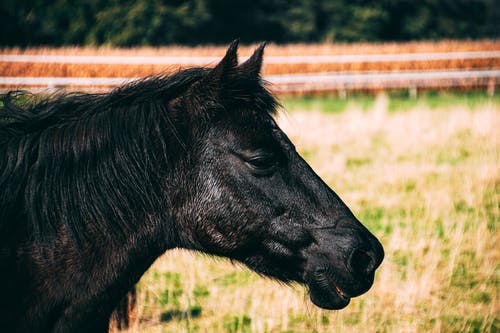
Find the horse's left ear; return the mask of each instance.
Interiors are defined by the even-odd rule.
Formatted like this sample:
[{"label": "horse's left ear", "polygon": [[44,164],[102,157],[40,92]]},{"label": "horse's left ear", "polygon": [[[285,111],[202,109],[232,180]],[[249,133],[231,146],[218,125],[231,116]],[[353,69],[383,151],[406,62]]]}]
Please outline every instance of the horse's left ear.
[{"label": "horse's left ear", "polygon": [[264,49],[266,45],[266,42],[262,42],[254,52],[250,58],[243,63],[238,67],[240,72],[244,73],[249,76],[254,77],[259,77],[261,71],[263,59],[263,55]]},{"label": "horse's left ear", "polygon": [[194,101],[199,102],[192,96],[200,98],[206,102],[209,101],[217,101],[220,97],[221,92],[227,90],[227,87],[231,78],[236,76],[237,74],[238,57],[237,52],[239,40],[234,40],[227,50],[225,55],[219,63],[213,68],[207,71],[207,75],[199,81],[191,86],[184,95],[189,97],[184,100],[190,103]]},{"label": "horse's left ear", "polygon": [[209,74],[206,79],[220,83],[220,81],[224,81],[227,77],[233,73],[238,64],[238,57],[237,52],[239,41],[240,40],[236,39],[230,45],[225,55],[221,61],[217,64],[215,68],[213,68]]}]

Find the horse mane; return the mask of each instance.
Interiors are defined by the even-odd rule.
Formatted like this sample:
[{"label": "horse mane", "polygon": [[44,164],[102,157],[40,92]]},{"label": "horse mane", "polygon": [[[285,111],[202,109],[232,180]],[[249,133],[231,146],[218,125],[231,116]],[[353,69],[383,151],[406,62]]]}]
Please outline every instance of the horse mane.
[{"label": "horse mane", "polygon": [[181,71],[170,76],[154,76],[133,82],[105,94],[67,93],[44,96],[20,92],[11,92],[1,97],[0,110],[0,213],[0,238],[7,239],[25,230],[36,239],[50,236],[62,229],[78,242],[90,232],[108,235],[133,228],[132,224],[138,219],[151,218],[165,205],[161,185],[157,183],[163,177],[160,173],[179,146],[180,140],[168,110],[168,102],[185,92],[191,85],[205,76],[208,70],[203,67]]},{"label": "horse mane", "polygon": [[0,97],[0,139],[7,133],[11,135],[24,134],[38,130],[43,130],[53,125],[57,126],[70,122],[81,121],[111,109],[141,105],[151,107],[156,103],[163,103],[180,95],[191,85],[205,76],[208,70],[204,68],[193,68],[180,71],[170,76],[160,75],[152,76],[137,80],[117,88],[108,93],[85,93],[81,92],[48,94],[44,95],[35,95],[25,91],[12,91]]},{"label": "horse mane", "polygon": [[[63,230],[78,242],[89,233],[104,235],[130,234],[136,221],[147,219],[165,219],[157,214],[167,212],[165,192],[160,181],[168,177],[164,167],[172,167],[173,156],[185,147],[177,127],[176,112],[205,112],[227,97],[223,110],[248,104],[253,112],[274,113],[277,103],[260,79],[240,73],[231,79],[232,83],[222,82],[220,91],[214,94],[201,83],[211,70],[204,68],[184,69],[170,76],[154,76],[136,81],[104,94],[67,93],[44,96],[20,92],[12,92],[0,97],[0,207],[0,239],[26,234],[35,239],[43,239]],[[178,100],[187,94],[195,95],[189,108]],[[208,102],[208,108],[202,104]]]}]

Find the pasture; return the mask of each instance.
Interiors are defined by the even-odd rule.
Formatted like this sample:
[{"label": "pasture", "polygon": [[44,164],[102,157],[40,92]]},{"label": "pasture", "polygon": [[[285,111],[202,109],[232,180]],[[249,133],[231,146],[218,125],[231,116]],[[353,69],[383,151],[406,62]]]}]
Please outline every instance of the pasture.
[{"label": "pasture", "polygon": [[[225,46],[201,46],[195,47],[173,46],[155,48],[141,47],[140,48],[82,47],[50,48],[0,48],[0,55],[65,56],[138,57],[145,57],[144,61],[149,57],[183,57],[187,63],[182,64],[126,63],[74,63],[26,62],[14,63],[7,61],[0,56],[0,76],[11,77],[37,77],[42,76],[67,77],[140,77],[160,73],[171,73],[185,67],[192,67],[188,62],[191,57],[221,57],[225,51]],[[316,56],[331,56],[393,54],[394,55],[411,53],[481,52],[499,51],[500,42],[494,40],[464,41],[444,40],[437,42],[371,43],[327,44],[287,44],[281,45],[271,44],[266,47],[265,57]],[[475,59],[445,59],[437,60],[427,59],[416,61],[363,61],[332,63],[323,60],[310,63],[291,63],[285,62],[264,64],[263,75],[331,72],[390,71],[398,71],[455,70],[493,69],[500,67],[500,57],[488,56]],[[252,53],[254,46],[240,46],[239,51],[240,56],[247,56]],[[208,61],[197,65],[212,65],[216,62]]]},{"label": "pasture", "polygon": [[400,94],[359,95],[343,99],[329,97],[307,98],[291,98],[282,100],[285,110],[279,114],[279,123],[295,144],[301,154],[346,203],[360,220],[381,240],[386,252],[386,258],[376,275],[374,286],[367,294],[353,299],[347,309],[337,312],[319,310],[312,305],[303,287],[296,285],[287,286],[259,276],[249,270],[226,261],[184,251],[170,251],[156,261],[139,282],[137,303],[130,332],[298,332],[498,332],[500,321],[500,206],[500,99],[498,93],[492,97],[482,92],[449,93],[424,93],[415,100]]}]

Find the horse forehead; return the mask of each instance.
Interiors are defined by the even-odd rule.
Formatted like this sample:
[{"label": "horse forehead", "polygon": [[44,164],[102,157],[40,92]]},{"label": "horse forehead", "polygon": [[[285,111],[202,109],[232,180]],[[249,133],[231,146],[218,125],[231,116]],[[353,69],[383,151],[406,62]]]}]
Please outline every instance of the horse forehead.
[{"label": "horse forehead", "polygon": [[277,149],[281,144],[280,134],[281,130],[268,122],[252,120],[254,121],[241,121],[235,122],[227,121],[223,122],[218,126],[214,126],[209,129],[209,143],[228,148],[231,150],[254,150],[262,148]]},{"label": "horse forehead", "polygon": [[239,138],[244,140],[259,141],[273,141],[277,139],[281,130],[271,116],[267,114],[255,114],[253,115],[248,115],[239,119],[233,123],[229,124],[232,128],[232,133]]}]

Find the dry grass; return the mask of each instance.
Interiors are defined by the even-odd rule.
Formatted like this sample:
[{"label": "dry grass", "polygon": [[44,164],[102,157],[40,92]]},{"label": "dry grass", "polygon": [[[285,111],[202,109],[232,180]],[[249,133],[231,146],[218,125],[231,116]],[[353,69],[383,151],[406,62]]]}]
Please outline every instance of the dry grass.
[{"label": "dry grass", "polygon": [[[327,55],[360,54],[400,53],[433,52],[474,51],[500,50],[500,42],[493,40],[467,40],[463,41],[453,40],[443,40],[441,41],[389,43],[340,43],[310,44],[287,44],[283,45],[269,44],[266,48],[266,54],[272,56],[305,55]],[[194,47],[178,46],[156,47],[123,48],[99,47],[28,48],[0,48],[0,53],[9,54],[67,55],[137,56],[222,56],[227,49],[227,45],[221,46],[202,46]],[[254,49],[255,45],[241,45],[238,52],[243,56],[251,54]]]},{"label": "dry grass", "polygon": [[[307,45],[303,44],[293,45],[269,45],[266,49],[266,56],[303,55],[375,54],[431,52],[473,51],[500,50],[500,42],[496,41],[484,40],[486,41],[455,41],[425,42],[366,44],[319,44]],[[178,70],[180,66],[150,65],[138,65],[74,64],[24,63],[0,62],[0,76],[43,76],[66,77],[141,77],[162,72],[168,73]],[[500,59],[489,59],[451,60],[371,63],[368,62],[337,64],[320,63],[316,64],[267,64],[264,68],[264,74],[278,74],[338,71],[366,71],[411,70],[500,68]],[[130,56],[136,55],[147,56],[155,55],[172,56],[223,56],[226,46],[198,47],[194,48],[175,46],[171,47],[122,49],[110,48],[31,48],[27,49],[9,48],[0,49],[0,53],[7,54],[67,55]],[[239,53],[244,56],[251,54],[255,46],[242,46]]]},{"label": "dry grass", "polygon": [[[57,77],[142,77],[160,73],[169,74],[190,66],[141,64],[143,65],[127,64],[102,64],[38,63],[16,63],[0,62],[0,76],[22,77],[27,76],[42,77],[46,76]],[[367,62],[353,63],[320,63],[298,64],[265,64],[263,70],[264,75],[280,74],[313,73],[340,71],[373,71],[422,70],[445,69],[449,70],[460,69],[487,69],[500,68],[500,58],[491,58],[489,59],[449,60],[429,61],[393,62],[371,63]]]},{"label": "dry grass", "polygon": [[327,113],[312,109],[281,114],[279,122],[295,143],[301,153],[352,209],[355,214],[381,239],[386,251],[386,259],[376,275],[375,284],[367,294],[353,300],[347,309],[337,312],[319,310],[310,303],[304,289],[299,286],[287,286],[259,277],[243,268],[235,267],[226,261],[181,251],[171,251],[157,261],[140,282],[137,318],[130,332],[419,332],[498,332],[500,297],[500,164],[500,106],[496,103],[483,103],[471,109],[465,105],[432,109],[420,106],[406,111],[389,112],[389,101],[387,95],[379,95],[367,111],[350,104],[343,113]]}]

